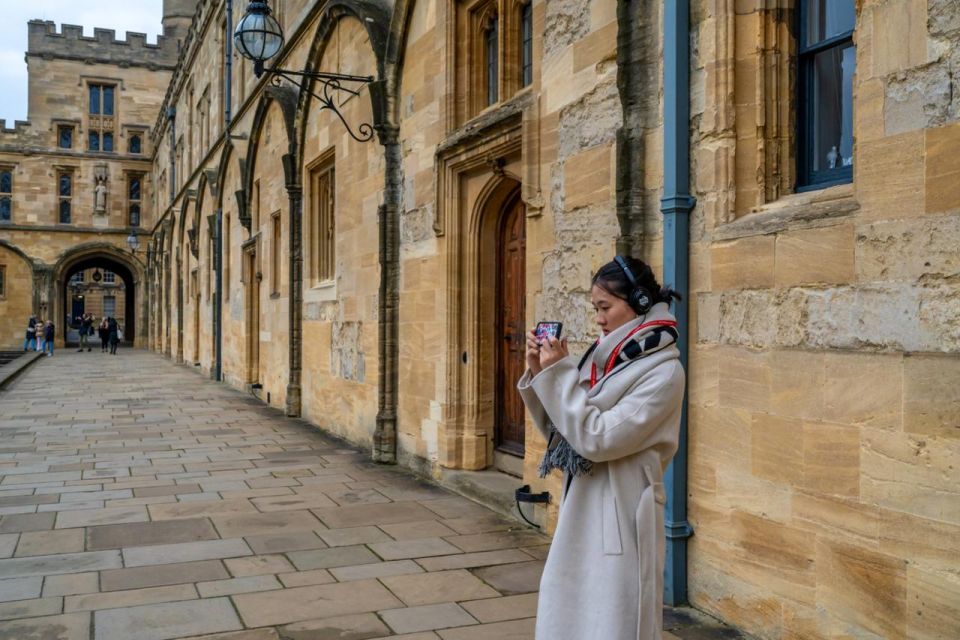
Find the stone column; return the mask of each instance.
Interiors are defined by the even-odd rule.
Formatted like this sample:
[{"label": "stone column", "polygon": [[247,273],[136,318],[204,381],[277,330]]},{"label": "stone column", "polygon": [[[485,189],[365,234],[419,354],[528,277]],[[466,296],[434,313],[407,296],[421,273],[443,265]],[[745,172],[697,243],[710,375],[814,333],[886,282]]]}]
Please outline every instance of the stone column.
[{"label": "stone column", "polygon": [[289,254],[290,290],[288,299],[289,307],[289,373],[286,394],[286,416],[297,417],[301,414],[302,329],[303,297],[302,197],[302,187],[297,178],[298,174],[294,154],[285,154],[283,160],[289,206]]},{"label": "stone column", "polygon": [[378,411],[374,436],[373,459],[379,463],[397,463],[397,406],[399,341],[398,336],[399,314],[399,211],[402,187],[402,161],[399,140],[399,126],[392,124],[381,124],[376,127],[380,143],[384,146],[385,160],[385,183],[384,201],[378,210],[381,278],[380,276],[378,327],[379,361]]}]

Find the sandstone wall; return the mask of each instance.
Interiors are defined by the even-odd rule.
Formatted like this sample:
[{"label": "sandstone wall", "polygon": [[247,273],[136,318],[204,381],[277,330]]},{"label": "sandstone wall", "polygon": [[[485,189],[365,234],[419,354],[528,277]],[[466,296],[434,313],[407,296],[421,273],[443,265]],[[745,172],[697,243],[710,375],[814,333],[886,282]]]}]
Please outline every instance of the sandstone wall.
[{"label": "sandstone wall", "polygon": [[[690,403],[690,519],[696,532],[690,543],[690,602],[764,638],[942,638],[958,636],[960,510],[956,469],[960,458],[960,399],[952,383],[960,374],[956,243],[960,213],[955,144],[960,132],[955,104],[946,88],[960,48],[960,28],[952,2],[859,2],[856,32],[854,184],[794,195],[770,156],[778,97],[794,85],[771,64],[768,52],[780,45],[789,56],[781,11],[703,2],[695,13],[694,110],[694,176],[699,202],[692,225]],[[791,148],[781,137],[780,151]]]},{"label": "sandstone wall", "polygon": [[32,266],[20,255],[0,244],[0,266],[4,272],[4,291],[0,298],[0,348],[22,348],[28,320],[33,311],[33,281]]}]

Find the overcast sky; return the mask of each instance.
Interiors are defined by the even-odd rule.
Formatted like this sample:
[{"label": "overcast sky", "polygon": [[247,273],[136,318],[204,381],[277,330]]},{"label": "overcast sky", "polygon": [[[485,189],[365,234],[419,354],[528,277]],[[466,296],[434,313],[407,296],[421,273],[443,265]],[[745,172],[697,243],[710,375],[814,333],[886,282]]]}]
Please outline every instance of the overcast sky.
[{"label": "overcast sky", "polygon": [[57,22],[59,33],[62,23],[84,26],[84,36],[92,36],[94,27],[115,29],[118,39],[124,39],[126,31],[147,33],[149,43],[156,43],[156,37],[161,32],[162,0],[3,0],[1,4],[3,18],[0,22],[0,110],[0,118],[6,119],[8,128],[12,126],[13,120],[27,120],[27,71],[24,56],[27,46],[27,22],[32,19],[41,19]]}]

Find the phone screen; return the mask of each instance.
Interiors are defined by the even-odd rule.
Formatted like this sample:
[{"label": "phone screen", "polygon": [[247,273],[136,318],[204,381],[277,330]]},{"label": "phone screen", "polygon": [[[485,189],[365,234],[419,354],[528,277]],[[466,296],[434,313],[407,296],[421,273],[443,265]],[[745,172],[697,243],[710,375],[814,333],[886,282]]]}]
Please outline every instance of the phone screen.
[{"label": "phone screen", "polygon": [[562,323],[558,322],[541,322],[537,324],[535,331],[537,339],[541,341],[551,338],[551,337],[559,339],[562,329]]}]

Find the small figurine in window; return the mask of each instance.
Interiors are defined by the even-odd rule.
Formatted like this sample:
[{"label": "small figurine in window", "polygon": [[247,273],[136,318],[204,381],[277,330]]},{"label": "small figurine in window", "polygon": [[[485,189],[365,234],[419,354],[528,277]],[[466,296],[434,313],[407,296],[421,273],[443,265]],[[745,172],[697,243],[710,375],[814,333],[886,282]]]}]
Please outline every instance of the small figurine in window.
[{"label": "small figurine in window", "polygon": [[828,168],[833,169],[837,168],[837,162],[839,155],[838,150],[836,145],[834,145],[827,154],[827,158]]}]

